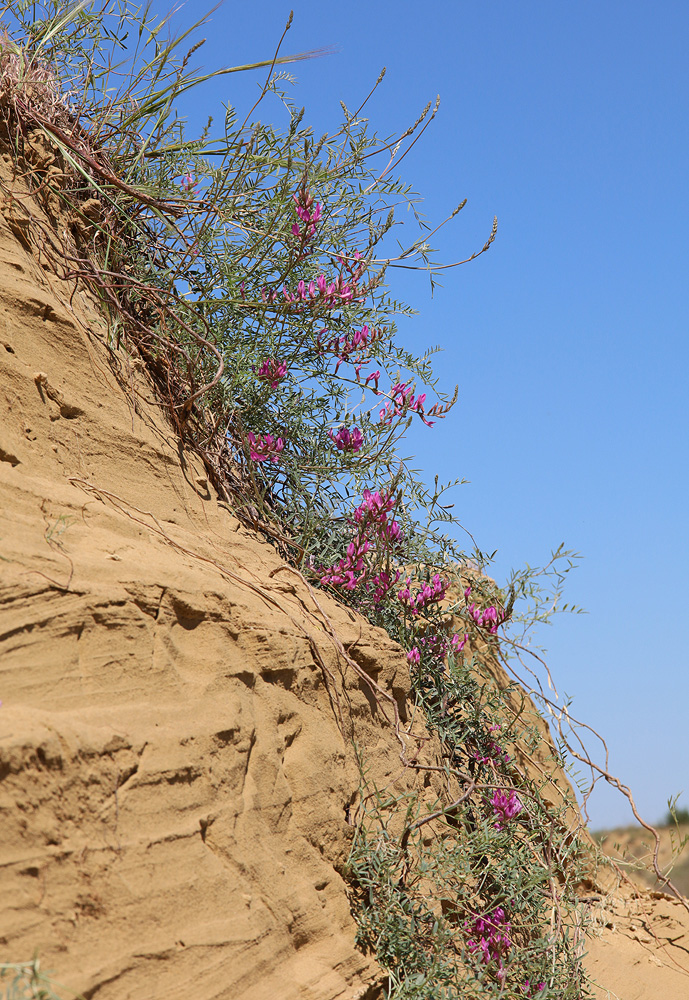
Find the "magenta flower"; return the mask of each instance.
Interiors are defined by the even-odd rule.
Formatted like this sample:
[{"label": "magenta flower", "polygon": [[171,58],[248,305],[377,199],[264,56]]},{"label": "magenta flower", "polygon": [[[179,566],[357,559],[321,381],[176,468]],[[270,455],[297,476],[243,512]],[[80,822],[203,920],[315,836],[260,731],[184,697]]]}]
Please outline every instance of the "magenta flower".
[{"label": "magenta flower", "polygon": [[198,183],[196,179],[192,173],[187,172],[182,178],[180,186],[184,194],[196,194]]},{"label": "magenta flower", "polygon": [[412,614],[416,614],[428,604],[438,602],[444,599],[450,581],[442,581],[440,575],[436,573],[429,582],[424,582],[413,598],[410,589],[411,579],[407,579],[405,587],[398,592],[398,598],[403,605],[409,608]]},{"label": "magenta flower", "polygon": [[397,582],[400,576],[400,571],[396,571],[394,579],[391,574],[385,571],[382,571],[373,575],[372,581],[374,586],[373,598],[374,604],[378,604],[383,600],[390,590]]},{"label": "magenta flower", "polygon": [[343,586],[347,589],[353,590],[365,579],[366,573],[364,562],[364,557],[371,547],[369,540],[359,541],[349,543],[346,551],[346,555],[330,568],[321,571],[320,582],[334,586]]},{"label": "magenta flower", "polygon": [[420,653],[418,647],[414,647],[407,653],[407,658],[409,663],[418,665],[420,662]]},{"label": "magenta flower", "polygon": [[374,385],[374,391],[377,395],[378,391],[378,383],[381,375],[380,370],[376,370],[376,371],[368,375],[365,381],[365,384],[368,385],[369,381],[373,381]]},{"label": "magenta flower", "polygon": [[462,651],[469,637],[467,632],[461,639],[458,633],[453,635],[449,645],[452,653],[456,653]]},{"label": "magenta flower", "polygon": [[499,612],[493,605],[482,611],[478,608],[474,602],[466,608],[472,618],[478,626],[488,629],[491,634],[496,634],[498,627],[504,620],[504,613],[502,609]]},{"label": "magenta flower", "polygon": [[305,242],[315,234],[316,224],[320,219],[322,214],[322,208],[319,202],[314,203],[313,195],[311,195],[306,187],[302,186],[298,192],[293,195],[293,199],[295,203],[297,216],[304,225],[303,231],[295,221],[292,227],[292,233]]},{"label": "magenta flower", "polygon": [[284,444],[283,439],[279,437],[275,438],[270,434],[263,435],[250,432],[246,435],[249,446],[251,459],[256,462],[262,462],[269,460],[274,463],[278,462],[280,454],[284,448]]},{"label": "magenta flower", "polygon": [[[417,398],[414,396],[412,387],[405,383],[398,383],[391,387],[390,392],[391,400],[380,411],[380,418],[382,423],[389,424],[396,418],[405,414],[410,411],[418,413],[427,426],[433,426],[434,421],[429,421],[425,414],[424,405],[426,397],[425,392]],[[435,413],[435,407],[429,412]]]},{"label": "magenta flower", "polygon": [[281,362],[276,359],[269,359],[264,361],[256,374],[259,379],[270,383],[271,389],[275,389],[281,380],[285,378],[287,371],[287,367],[285,362]]},{"label": "magenta flower", "polygon": [[493,795],[491,802],[495,816],[497,817],[494,827],[498,830],[502,830],[505,824],[507,823],[522,811],[523,806],[516,794],[514,790],[507,791],[503,790],[496,790]]},{"label": "magenta flower", "polygon": [[471,924],[465,924],[465,928],[471,935],[467,941],[467,948],[471,953],[479,955],[482,962],[487,965],[492,962],[497,963],[497,979],[502,982],[506,975],[503,964],[503,960],[506,956],[511,946],[510,933],[510,923],[503,908],[498,906],[488,917],[477,916]]},{"label": "magenta flower", "polygon": [[355,521],[359,523],[365,519],[375,521],[380,523],[385,522],[387,513],[391,510],[394,505],[394,497],[385,493],[375,492],[365,489],[363,492],[363,502],[354,512]]},{"label": "magenta flower", "polygon": [[[531,991],[532,987],[531,987],[529,979],[526,980],[523,988],[522,986],[522,991],[526,997],[531,998],[535,995]],[[533,989],[539,992],[545,989],[545,982],[541,982],[533,985]]]},{"label": "magenta flower", "polygon": [[328,431],[328,435],[336,446],[338,450],[345,452],[356,452],[363,446],[363,435],[359,428],[354,427],[351,432],[346,427],[342,427],[335,435],[332,430]]},{"label": "magenta flower", "polygon": [[[371,557],[381,551],[385,552],[403,536],[397,522],[388,520],[388,515],[394,504],[394,496],[365,489],[363,495],[363,502],[355,509],[352,525],[357,527],[357,538],[347,546],[346,555],[331,567],[319,569],[320,582],[352,590],[363,584],[375,604],[379,604],[399,579],[400,571],[393,574],[385,569],[372,573]],[[337,436],[331,433],[332,440],[336,440]]]}]

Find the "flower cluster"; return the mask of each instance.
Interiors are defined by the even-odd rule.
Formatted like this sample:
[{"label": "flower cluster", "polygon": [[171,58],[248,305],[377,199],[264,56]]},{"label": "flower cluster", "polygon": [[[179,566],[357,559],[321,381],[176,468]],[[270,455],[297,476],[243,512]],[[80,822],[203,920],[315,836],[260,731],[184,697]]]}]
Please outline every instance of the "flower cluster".
[{"label": "flower cluster", "polygon": [[432,427],[435,421],[427,420],[427,416],[444,416],[436,403],[426,414],[424,407],[426,393],[420,394],[418,398],[414,396],[412,387],[406,383],[397,383],[391,387],[389,394],[391,399],[380,411],[379,415],[382,424],[389,424],[396,418],[410,412],[416,412],[427,426]]},{"label": "flower cluster", "polygon": [[497,977],[501,982],[505,977],[503,962],[511,946],[510,933],[510,923],[503,908],[498,906],[489,917],[477,916],[472,923],[465,925],[471,936],[467,942],[467,948],[474,954],[478,954],[485,965],[494,961],[497,965]]},{"label": "flower cluster", "polygon": [[314,197],[304,185],[292,196],[296,206],[296,214],[304,225],[302,230],[296,221],[292,226],[292,233],[304,243],[315,234],[315,223],[321,218],[322,212],[321,204],[316,202],[314,206]]},{"label": "flower cluster", "polygon": [[[482,611],[477,605],[473,602],[467,606],[467,612],[476,624],[480,627],[488,629],[491,634],[496,634],[498,628],[505,620],[506,616],[503,609],[499,609],[492,605]],[[467,603],[471,595],[472,587],[470,583],[464,591],[464,596]]]},{"label": "flower cluster", "polygon": [[[346,304],[362,297],[367,289],[358,287],[366,268],[365,262],[361,260],[359,251],[355,251],[353,263],[348,263],[342,256],[332,263],[339,264],[340,272],[335,281],[328,281],[324,273],[319,274],[316,279],[309,282],[299,280],[296,292],[291,292],[285,283],[282,290],[284,300],[302,311],[308,307],[316,311],[318,306],[330,309]],[[274,290],[269,292],[265,288],[261,291],[263,303],[273,303],[277,300],[278,292]],[[320,348],[320,339],[316,345]]]},{"label": "flower cluster", "polygon": [[412,664],[419,664],[422,651],[437,660],[443,660],[448,652],[456,653],[462,650],[468,640],[468,633],[461,638],[459,634],[455,634],[448,640],[446,635],[431,633],[416,638],[418,645],[413,647],[407,655],[408,661]]},{"label": "flower cluster", "polygon": [[363,435],[360,429],[355,426],[351,432],[348,428],[342,426],[335,435],[332,430],[328,430],[328,435],[339,451],[347,452],[356,452],[363,446]]},{"label": "flower cluster", "polygon": [[394,498],[390,494],[382,493],[378,491],[375,492],[365,489],[363,493],[363,498],[362,503],[354,510],[354,520],[359,523],[366,519],[380,520],[385,518],[387,514],[391,511],[394,505]]},{"label": "flower cluster", "polygon": [[488,629],[491,634],[496,634],[498,627],[504,620],[504,613],[497,610],[495,606],[490,606],[482,611],[476,607],[475,602],[468,606],[467,611],[478,626]]},{"label": "flower cluster", "polygon": [[247,435],[247,441],[249,445],[251,459],[256,462],[262,462],[269,460],[274,463],[278,461],[280,453],[284,450],[284,444],[283,439],[279,437],[275,438],[270,434],[263,435],[250,432]]},{"label": "flower cluster", "polygon": [[[356,291],[340,276],[333,282],[328,282],[325,275],[320,273],[315,281],[311,280],[308,284],[303,280],[299,280],[296,292],[290,292],[286,284],[283,286],[282,293],[285,301],[303,309],[307,306],[324,305],[328,308],[333,308],[337,305],[351,301]],[[276,302],[278,294],[275,290],[269,293],[263,288],[262,297],[263,302]]]},{"label": "flower cluster", "polygon": [[496,819],[494,826],[497,830],[502,830],[507,823],[521,812],[523,808],[522,804],[514,790],[507,791],[499,789],[495,791],[491,800],[491,803]]},{"label": "flower cluster", "polygon": [[380,571],[372,576],[371,582],[373,586],[373,602],[377,605],[384,599],[387,594],[398,581],[401,575],[400,571],[395,571],[394,578],[390,572],[384,571]]},{"label": "flower cluster", "polygon": [[348,544],[345,556],[332,566],[321,570],[319,576],[321,583],[352,590],[363,584],[370,593],[372,587],[372,600],[377,604],[381,602],[389,591],[398,581],[400,574],[380,570],[373,573],[370,564],[370,558],[381,552],[386,553],[403,539],[399,523],[387,517],[394,505],[394,497],[388,494],[365,489],[362,502],[355,510],[353,523],[357,528],[357,538]]},{"label": "flower cluster", "polygon": [[270,383],[271,389],[275,389],[281,380],[285,378],[287,371],[287,366],[285,362],[281,362],[276,359],[267,359],[260,367],[257,373],[257,377],[262,380]]},{"label": "flower cluster", "polygon": [[346,555],[332,566],[321,572],[320,580],[321,584],[329,584],[336,587],[341,586],[349,590],[353,590],[366,579],[367,571],[364,562],[364,557],[372,546],[369,540],[364,539],[351,542],[347,545]]},{"label": "flower cluster", "polygon": [[[532,987],[529,979],[526,979],[524,986],[522,987],[522,991],[526,997],[531,998],[535,995],[532,992]],[[545,987],[545,982],[541,982],[537,984],[533,984],[533,988],[538,992],[544,991]]]},{"label": "flower cluster", "polygon": [[392,509],[394,505],[394,496],[386,493],[376,492],[364,489],[362,503],[354,510],[354,519],[357,524],[364,524],[375,527],[376,532],[382,539],[393,542],[401,541],[401,531],[397,522],[393,520],[388,522],[387,515]]},{"label": "flower cluster", "polygon": [[[318,338],[318,347],[321,352],[332,353],[337,359],[335,375],[344,361],[354,363],[357,377],[359,379],[361,367],[369,360],[367,353],[370,347],[384,335],[382,330],[371,330],[365,323],[362,328],[352,334],[333,338],[325,344],[322,341],[322,334],[327,331],[322,331]],[[377,386],[377,381],[380,377],[380,371],[368,376],[366,382],[374,378]]]},{"label": "flower cluster", "polygon": [[424,583],[413,597],[411,590],[411,577],[406,578],[405,585],[398,593],[399,601],[414,614],[418,613],[428,604],[443,601],[450,581],[443,581],[437,572],[430,581]]}]

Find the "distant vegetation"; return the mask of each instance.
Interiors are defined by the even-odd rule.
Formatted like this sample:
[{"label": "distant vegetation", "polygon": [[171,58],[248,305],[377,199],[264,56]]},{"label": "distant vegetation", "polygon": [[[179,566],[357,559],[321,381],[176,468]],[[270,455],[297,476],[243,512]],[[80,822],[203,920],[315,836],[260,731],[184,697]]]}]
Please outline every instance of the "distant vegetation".
[{"label": "distant vegetation", "polygon": [[666,814],[664,822],[667,827],[675,824],[689,824],[689,808],[673,806],[671,805]]}]

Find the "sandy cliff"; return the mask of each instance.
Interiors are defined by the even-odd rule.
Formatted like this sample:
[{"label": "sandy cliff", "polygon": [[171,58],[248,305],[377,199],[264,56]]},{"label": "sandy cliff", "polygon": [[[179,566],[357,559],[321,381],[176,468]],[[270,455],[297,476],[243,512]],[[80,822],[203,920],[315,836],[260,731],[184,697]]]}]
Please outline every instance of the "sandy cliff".
[{"label": "sandy cliff", "polygon": [[[351,737],[365,747],[375,783],[403,788],[418,780],[400,761],[400,744],[357,666],[368,672],[405,717],[409,684],[404,653],[390,638],[323,594],[315,596],[269,545],[247,532],[213,495],[200,460],[182,449],[139,363],[107,346],[106,328],[93,301],[49,272],[23,237],[16,204],[5,204],[0,230],[0,690],[0,950],[3,960],[28,959],[38,948],[44,964],[72,989],[97,1000],[182,999],[374,1000],[383,977],[374,961],[358,952],[345,884],[339,873],[353,836],[349,812],[360,782]],[[620,1000],[689,996],[687,920],[683,907],[658,896],[606,902],[597,917],[602,936],[592,942],[590,967]],[[663,940],[661,950],[643,929],[645,919]],[[614,906],[641,909],[647,917],[617,913]],[[28,196],[20,181],[12,181],[20,199]],[[6,157],[2,167],[7,184],[12,173]]]}]

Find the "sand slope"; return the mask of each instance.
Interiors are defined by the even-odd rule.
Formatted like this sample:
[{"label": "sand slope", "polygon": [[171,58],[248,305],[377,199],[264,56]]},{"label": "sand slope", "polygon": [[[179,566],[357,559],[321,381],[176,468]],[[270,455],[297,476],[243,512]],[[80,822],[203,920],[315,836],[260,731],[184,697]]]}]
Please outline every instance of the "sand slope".
[{"label": "sand slope", "polygon": [[[375,964],[356,950],[345,886],[336,869],[346,857],[353,831],[345,816],[360,782],[350,738],[354,721],[382,786],[402,770],[397,739],[382,724],[373,699],[343,662],[305,585],[285,569],[272,548],[244,532],[228,510],[211,498],[201,462],[183,453],[141,372],[126,369],[126,357],[107,352],[98,313],[78,294],[69,310],[70,287],[58,287],[4,225],[0,232],[0,636],[0,829],[0,945],[7,960],[28,959],[36,948],[59,980],[92,998],[326,998],[362,996],[379,974]],[[323,596],[322,604],[342,641],[403,704],[408,685],[405,655],[390,639]],[[325,684],[327,670],[337,680],[343,702],[341,724]]]}]

